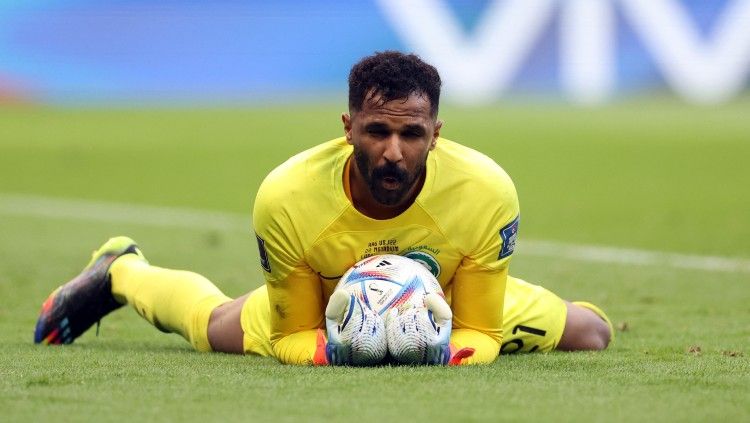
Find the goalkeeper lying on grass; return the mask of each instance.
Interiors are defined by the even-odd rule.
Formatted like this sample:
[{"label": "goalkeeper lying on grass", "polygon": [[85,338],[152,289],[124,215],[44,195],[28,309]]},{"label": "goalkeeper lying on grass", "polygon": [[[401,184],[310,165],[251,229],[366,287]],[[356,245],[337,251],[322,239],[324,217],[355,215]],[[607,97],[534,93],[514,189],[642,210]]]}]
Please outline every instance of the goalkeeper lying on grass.
[{"label": "goalkeeper lying on grass", "polygon": [[238,299],[228,298],[206,278],[191,272],[171,270],[149,265],[133,241],[123,237],[112,239],[95,252],[91,262],[80,275],[51,294],[43,306],[35,332],[35,343],[70,343],[104,315],[129,303],[138,313],[162,331],[179,333],[198,350],[273,356],[283,363],[306,364],[324,363],[319,354],[319,330],[325,326],[325,310],[338,279],[359,259],[380,254],[399,254],[423,263],[438,280],[452,311],[451,343],[457,350],[472,349],[472,356],[454,359],[462,364],[493,362],[501,353],[606,348],[613,334],[605,313],[589,303],[568,303],[542,287],[508,276],[508,267],[515,245],[519,221],[519,209],[515,188],[509,177],[490,157],[438,136],[443,123],[437,119],[441,80],[435,68],[413,55],[385,52],[366,57],[352,67],[349,78],[349,112],[341,115],[345,135],[292,157],[269,174],[258,191],[252,216],[266,285]]}]

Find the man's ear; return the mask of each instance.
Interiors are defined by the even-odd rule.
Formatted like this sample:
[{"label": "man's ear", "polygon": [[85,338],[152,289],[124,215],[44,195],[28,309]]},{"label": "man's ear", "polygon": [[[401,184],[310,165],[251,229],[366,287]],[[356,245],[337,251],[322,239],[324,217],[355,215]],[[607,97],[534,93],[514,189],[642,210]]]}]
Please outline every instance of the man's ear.
[{"label": "man's ear", "polygon": [[352,131],[351,117],[349,113],[342,113],[341,117],[343,125],[344,125],[345,136],[349,144],[352,144],[352,135],[351,131]]},{"label": "man's ear", "polygon": [[433,150],[435,148],[437,139],[440,135],[440,131],[442,127],[443,123],[443,121],[439,120],[437,120],[435,126],[433,134],[433,136],[430,147],[430,150]]}]

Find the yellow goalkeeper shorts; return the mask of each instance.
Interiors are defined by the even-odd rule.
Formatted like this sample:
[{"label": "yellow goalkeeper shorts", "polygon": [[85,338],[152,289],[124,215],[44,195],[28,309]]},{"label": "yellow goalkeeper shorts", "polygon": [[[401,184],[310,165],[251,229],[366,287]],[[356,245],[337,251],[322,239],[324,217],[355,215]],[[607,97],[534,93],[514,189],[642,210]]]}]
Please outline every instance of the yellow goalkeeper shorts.
[{"label": "yellow goalkeeper shorts", "polygon": [[532,284],[520,279],[509,276],[507,280],[503,318],[503,342],[500,355],[527,352],[546,352],[554,350],[561,339],[565,326],[567,315],[567,307],[564,301],[554,293],[540,286]]},{"label": "yellow goalkeeper shorts", "polygon": [[[542,352],[554,350],[561,338],[565,325],[567,310],[565,302],[555,294],[544,288],[509,276],[507,281],[504,310],[503,341],[500,355],[524,352]],[[244,334],[243,345],[245,354],[252,354],[264,356],[274,356],[270,343],[270,307],[266,287],[262,286],[251,293],[244,304],[241,313],[241,323]]]}]

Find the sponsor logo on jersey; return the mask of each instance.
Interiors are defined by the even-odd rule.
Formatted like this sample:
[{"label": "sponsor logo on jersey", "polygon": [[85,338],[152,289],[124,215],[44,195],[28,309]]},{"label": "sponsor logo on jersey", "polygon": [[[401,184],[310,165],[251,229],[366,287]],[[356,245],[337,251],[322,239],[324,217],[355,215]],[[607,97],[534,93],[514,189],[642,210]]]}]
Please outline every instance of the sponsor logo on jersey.
[{"label": "sponsor logo on jersey", "polygon": [[424,251],[410,251],[402,255],[411,259],[421,264],[436,277],[437,279],[441,272],[441,267],[438,261],[430,254]]},{"label": "sponsor logo on jersey", "polygon": [[268,256],[265,245],[265,241],[261,237],[256,234],[256,238],[258,246],[260,257],[260,263],[262,267],[265,271],[270,273],[271,271],[270,260],[269,262]]},{"label": "sponsor logo on jersey", "polygon": [[520,217],[521,216],[517,216],[514,220],[504,227],[499,231],[502,241],[502,247],[498,257],[498,260],[508,257],[513,254],[515,247],[517,238],[518,228]]}]

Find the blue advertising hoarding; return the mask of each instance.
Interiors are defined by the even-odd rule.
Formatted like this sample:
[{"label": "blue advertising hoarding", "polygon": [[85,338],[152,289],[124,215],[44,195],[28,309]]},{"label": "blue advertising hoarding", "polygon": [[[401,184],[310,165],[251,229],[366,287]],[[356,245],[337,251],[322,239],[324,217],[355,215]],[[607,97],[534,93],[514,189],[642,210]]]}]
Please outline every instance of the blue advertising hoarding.
[{"label": "blue advertising hoarding", "polygon": [[209,2],[190,0],[82,0],[52,1],[0,2],[0,98],[19,98],[56,103],[105,102],[249,102],[276,98],[293,99],[345,92],[347,71],[355,60],[374,51],[393,49],[415,52],[438,67],[444,80],[447,97],[470,105],[512,97],[540,96],[596,105],[619,96],[656,90],[668,91],[689,102],[713,104],[733,99],[747,89],[750,66],[750,0],[376,0],[347,2],[323,0],[313,2],[216,0]]}]

